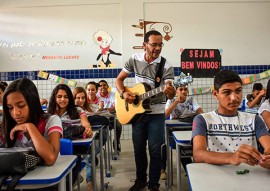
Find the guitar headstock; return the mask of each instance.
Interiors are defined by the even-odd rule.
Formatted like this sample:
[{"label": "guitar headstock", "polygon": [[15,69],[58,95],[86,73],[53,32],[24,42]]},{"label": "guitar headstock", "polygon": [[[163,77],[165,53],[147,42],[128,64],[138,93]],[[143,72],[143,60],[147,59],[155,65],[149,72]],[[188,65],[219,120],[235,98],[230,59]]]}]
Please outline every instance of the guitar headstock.
[{"label": "guitar headstock", "polygon": [[181,73],[177,79],[175,80],[174,81],[174,85],[178,87],[182,85],[188,85],[188,84],[193,82],[193,78],[188,72],[188,75],[185,75],[182,71]]}]

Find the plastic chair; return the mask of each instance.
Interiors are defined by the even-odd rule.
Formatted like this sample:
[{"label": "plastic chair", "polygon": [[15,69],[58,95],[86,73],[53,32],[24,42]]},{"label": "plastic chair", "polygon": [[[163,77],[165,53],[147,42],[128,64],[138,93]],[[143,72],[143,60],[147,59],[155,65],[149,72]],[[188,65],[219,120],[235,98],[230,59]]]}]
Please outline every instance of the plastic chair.
[{"label": "plastic chair", "polygon": [[60,154],[63,155],[73,155],[73,149],[72,140],[68,139],[62,138],[60,140]]}]

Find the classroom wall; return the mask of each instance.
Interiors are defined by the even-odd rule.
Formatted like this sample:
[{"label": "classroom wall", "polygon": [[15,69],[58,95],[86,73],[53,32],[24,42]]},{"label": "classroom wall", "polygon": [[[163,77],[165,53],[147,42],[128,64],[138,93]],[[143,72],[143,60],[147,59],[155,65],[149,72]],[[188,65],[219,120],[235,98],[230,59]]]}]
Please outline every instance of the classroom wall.
[{"label": "classroom wall", "polygon": [[[222,69],[231,69],[237,72],[244,78],[270,69],[270,58],[267,53],[270,49],[270,25],[269,21],[270,15],[270,0],[260,1],[252,0],[248,1],[242,0],[173,0],[167,1],[161,0],[58,0],[36,1],[32,0],[0,0],[0,79],[9,82],[18,78],[27,77],[35,81],[41,97],[49,99],[52,90],[57,83],[37,77],[38,71],[41,70],[67,79],[71,79],[83,84],[91,80],[106,79],[111,87],[115,86],[115,79],[126,61],[133,53],[143,51],[142,49],[133,49],[133,46],[141,46],[144,38],[135,36],[136,33],[142,33],[143,29],[135,28],[130,25],[138,25],[141,18],[147,21],[163,22],[168,23],[173,27],[169,34],[172,38],[168,41],[164,41],[164,46],[162,54],[174,67],[176,77],[181,73],[181,49],[219,49],[222,57]],[[109,47],[114,51],[123,55],[110,55],[111,67],[99,67],[101,61],[96,59],[100,52],[99,46],[93,42],[93,35],[100,29],[108,32],[113,39]],[[210,92],[194,96],[205,111],[210,111],[216,108],[216,103]],[[208,87],[212,85],[213,78],[195,78],[194,82],[190,85],[190,89],[200,87]],[[156,24],[151,27],[163,33],[164,24]],[[133,76],[126,80],[126,85],[135,86]],[[249,92],[253,84],[245,85],[244,94]],[[268,78],[259,81],[266,85]],[[148,24],[147,30],[151,29]]]},{"label": "classroom wall", "polygon": [[[270,15],[270,1],[222,1],[218,0],[212,1],[148,1],[116,0],[100,1],[35,1],[31,0],[9,1],[2,0],[0,6],[1,21],[0,42],[1,71],[27,71],[73,69],[88,69],[99,63],[96,59],[100,51],[98,45],[94,44],[92,37],[94,33],[101,29],[110,33],[113,38],[111,49],[122,54],[122,56],[111,55],[110,58],[115,68],[121,68],[131,54],[141,50],[133,50],[133,46],[141,46],[143,38],[134,36],[138,33],[143,33],[141,29],[132,27],[133,24],[139,24],[139,18],[148,21],[167,22],[173,27],[169,34],[173,39],[164,42],[163,55],[176,67],[180,67],[180,49],[191,48],[199,48],[220,49],[222,56],[222,66],[249,65],[260,65],[269,64],[270,58],[267,54],[270,47],[270,25],[269,21]],[[159,31],[163,30],[164,24],[156,24],[151,26]],[[49,56],[57,57],[50,60]]]}]

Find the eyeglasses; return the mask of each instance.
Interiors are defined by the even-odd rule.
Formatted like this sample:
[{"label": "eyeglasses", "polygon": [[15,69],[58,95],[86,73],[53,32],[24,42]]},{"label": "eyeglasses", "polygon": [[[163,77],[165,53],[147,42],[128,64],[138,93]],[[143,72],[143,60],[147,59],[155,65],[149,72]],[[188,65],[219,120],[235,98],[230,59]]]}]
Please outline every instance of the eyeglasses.
[{"label": "eyeglasses", "polygon": [[162,43],[159,44],[155,43],[148,43],[148,42],[146,43],[155,48],[158,47],[163,47],[165,45]]}]

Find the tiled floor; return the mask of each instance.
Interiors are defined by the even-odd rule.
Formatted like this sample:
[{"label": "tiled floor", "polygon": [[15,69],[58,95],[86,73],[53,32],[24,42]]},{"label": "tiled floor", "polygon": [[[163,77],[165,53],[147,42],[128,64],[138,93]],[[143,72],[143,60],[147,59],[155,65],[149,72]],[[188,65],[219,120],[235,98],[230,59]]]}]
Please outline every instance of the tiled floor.
[{"label": "tiled floor", "polygon": [[[119,156],[117,160],[111,160],[112,169],[110,178],[105,178],[105,183],[108,183],[108,187],[107,191],[126,191],[134,184],[135,176],[135,165],[133,151],[132,141],[130,140],[121,140],[121,143],[122,151]],[[176,162],[175,149],[173,153],[174,166],[173,164],[174,170],[174,174],[173,185],[174,183],[172,190],[175,191],[177,190],[176,181]],[[189,187],[187,178],[184,173],[183,175],[182,173],[182,180],[183,184],[182,187],[182,191],[189,191]],[[167,190],[165,184],[165,180],[160,180],[160,190],[163,191]],[[84,191],[86,190],[86,185],[85,181],[81,183],[81,190]],[[99,167],[98,166],[97,172],[98,180],[99,180]],[[85,169],[82,173],[82,175],[85,179]],[[98,182],[98,187],[99,185],[99,181]]]}]

